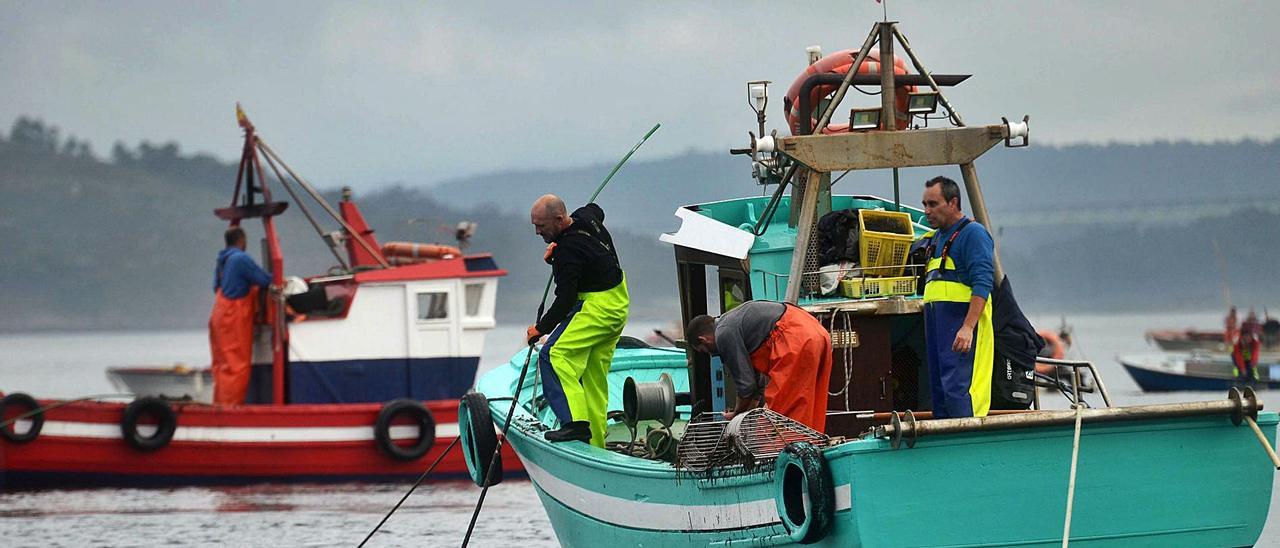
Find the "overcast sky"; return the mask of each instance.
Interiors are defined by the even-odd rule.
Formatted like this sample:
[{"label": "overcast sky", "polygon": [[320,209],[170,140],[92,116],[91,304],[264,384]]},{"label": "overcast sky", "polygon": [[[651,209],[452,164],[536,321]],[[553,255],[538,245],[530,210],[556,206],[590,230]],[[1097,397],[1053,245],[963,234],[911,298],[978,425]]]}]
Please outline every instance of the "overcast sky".
[{"label": "overcast sky", "polygon": [[[239,153],[233,105],[241,101],[263,137],[306,177],[321,186],[432,182],[451,177],[519,167],[553,167],[615,161],[655,122],[664,126],[643,150],[646,157],[746,146],[746,132],[756,127],[745,97],[745,81],[772,79],[771,128],[782,128],[781,95],[805,66],[805,46],[821,45],[826,53],[859,46],[882,10],[874,0],[831,2],[508,2],[45,2],[0,0],[0,127],[21,115],[37,116],[91,142],[102,157],[117,138],[129,144],[178,140],[187,152],[202,150],[230,160]],[[887,0],[889,12],[932,73],[972,73],[974,77],[947,95],[970,125],[1031,114],[1033,144],[1272,138],[1280,134],[1280,56],[1276,52],[1280,2],[1155,1],[989,2]],[[878,98],[854,97],[862,107],[878,105]]]}]

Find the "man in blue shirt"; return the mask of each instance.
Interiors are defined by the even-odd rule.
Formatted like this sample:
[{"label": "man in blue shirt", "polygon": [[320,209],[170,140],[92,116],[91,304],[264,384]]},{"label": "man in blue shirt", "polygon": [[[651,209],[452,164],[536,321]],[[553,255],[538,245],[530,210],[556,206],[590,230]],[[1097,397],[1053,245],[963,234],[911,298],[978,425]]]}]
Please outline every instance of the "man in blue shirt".
[{"label": "man in blue shirt", "polygon": [[994,243],[986,228],[963,215],[959,187],[954,180],[940,176],[927,181],[922,201],[928,222],[935,230],[926,236],[929,251],[923,300],[927,357],[935,418],[987,416],[991,401],[991,375],[994,352],[990,297],[994,278]]},{"label": "man in blue shirt", "polygon": [[269,287],[272,281],[271,275],[258,266],[246,252],[246,234],[240,227],[231,227],[224,233],[225,248],[218,254],[213,283],[215,298],[209,322],[212,371],[214,382],[214,404],[242,404],[247,391],[251,368],[253,341],[253,321],[259,288]]}]

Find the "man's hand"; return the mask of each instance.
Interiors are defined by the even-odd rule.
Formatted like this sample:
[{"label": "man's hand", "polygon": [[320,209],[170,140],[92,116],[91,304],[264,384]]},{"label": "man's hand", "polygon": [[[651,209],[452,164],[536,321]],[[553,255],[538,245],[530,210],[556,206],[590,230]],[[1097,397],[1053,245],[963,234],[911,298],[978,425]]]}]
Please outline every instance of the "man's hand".
[{"label": "man's hand", "polygon": [[725,410],[724,412],[723,410],[723,415],[726,420],[732,420],[736,414],[736,412],[732,410]]},{"label": "man's hand", "polygon": [[551,264],[554,251],[557,245],[556,242],[552,242],[547,246],[543,259],[547,264]]},{"label": "man's hand", "polygon": [[960,329],[957,333],[952,348],[953,351],[961,354],[967,353],[973,348],[974,328],[970,326],[966,326],[962,325]]},{"label": "man's hand", "polygon": [[526,333],[527,344],[532,345],[536,343],[542,336],[542,335],[538,330],[535,323],[535,325],[531,325],[527,328]]}]

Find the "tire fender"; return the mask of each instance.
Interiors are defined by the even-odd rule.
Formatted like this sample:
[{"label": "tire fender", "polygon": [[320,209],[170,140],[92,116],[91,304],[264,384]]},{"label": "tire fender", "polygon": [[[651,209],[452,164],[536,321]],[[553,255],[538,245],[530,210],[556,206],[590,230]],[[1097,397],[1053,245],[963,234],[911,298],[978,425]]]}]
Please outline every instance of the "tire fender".
[{"label": "tire fender", "polygon": [[[172,439],[177,427],[177,417],[175,412],[167,401],[160,398],[147,396],[135,399],[124,408],[121,420],[121,429],[123,440],[136,450],[147,452],[155,451],[168,445]],[[157,431],[149,436],[142,435],[138,429],[141,417],[150,417],[156,420]]]},{"label": "tire fender", "polygon": [[[381,409],[374,423],[374,438],[379,449],[389,457],[402,461],[412,461],[423,457],[434,446],[436,434],[436,423],[431,413],[421,402],[407,398],[388,401]],[[396,444],[389,433],[393,420],[400,415],[408,415],[419,428],[419,437],[412,446],[403,446]]]},{"label": "tire fender", "polygon": [[[39,411],[25,419],[30,421],[30,426],[26,432],[19,435],[16,431],[16,424],[0,427],[0,437],[17,444],[25,443],[35,440],[40,434],[45,419],[43,411]],[[41,409],[38,403],[32,396],[25,393],[15,392],[4,396],[0,401],[0,421],[3,421],[7,410],[12,407],[19,410],[12,416],[16,416]]]},{"label": "tire fender", "polygon": [[834,494],[833,481],[829,466],[820,450],[806,442],[795,442],[787,445],[776,461],[775,468],[775,502],[781,522],[790,534],[793,541],[802,544],[810,544],[820,541],[827,535],[834,520]]},{"label": "tire fender", "polygon": [[[493,461],[498,445],[495,427],[487,398],[482,393],[470,391],[460,399],[458,415],[462,449],[470,478],[477,486],[484,487],[487,476],[490,486],[500,483],[503,478],[502,456],[499,452]],[[491,462],[495,468],[489,477]]]}]

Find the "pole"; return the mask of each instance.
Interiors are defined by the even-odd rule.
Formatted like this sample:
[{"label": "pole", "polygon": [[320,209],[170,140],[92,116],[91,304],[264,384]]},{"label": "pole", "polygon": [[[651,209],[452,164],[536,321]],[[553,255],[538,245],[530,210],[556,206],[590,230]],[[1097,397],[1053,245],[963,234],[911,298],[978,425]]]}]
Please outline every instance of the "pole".
[{"label": "pole", "polygon": [[994,277],[993,282],[997,287],[1003,282],[1003,270],[998,251],[999,246],[996,242],[996,231],[991,222],[981,189],[976,169],[973,163],[960,164],[961,172],[966,190],[975,219],[986,228],[995,243],[993,257]]},{"label": "pole", "polygon": [[[879,26],[881,97],[882,101],[881,110],[881,128],[886,131],[896,131],[896,121],[894,71],[893,30],[896,23],[890,22],[882,22]],[[858,67],[850,69],[850,73],[857,72]]]}]

